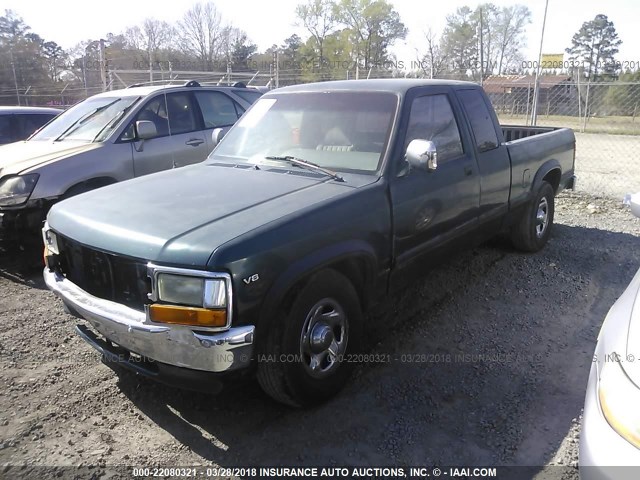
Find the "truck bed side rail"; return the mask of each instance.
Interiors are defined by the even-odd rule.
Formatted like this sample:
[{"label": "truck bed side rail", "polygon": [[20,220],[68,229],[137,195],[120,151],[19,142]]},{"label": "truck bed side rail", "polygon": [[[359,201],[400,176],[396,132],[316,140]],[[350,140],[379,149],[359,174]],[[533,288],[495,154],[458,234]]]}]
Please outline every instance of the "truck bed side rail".
[{"label": "truck bed side rail", "polygon": [[525,126],[505,125],[501,125],[505,141],[508,142],[537,135],[554,131],[560,128],[554,127]]}]

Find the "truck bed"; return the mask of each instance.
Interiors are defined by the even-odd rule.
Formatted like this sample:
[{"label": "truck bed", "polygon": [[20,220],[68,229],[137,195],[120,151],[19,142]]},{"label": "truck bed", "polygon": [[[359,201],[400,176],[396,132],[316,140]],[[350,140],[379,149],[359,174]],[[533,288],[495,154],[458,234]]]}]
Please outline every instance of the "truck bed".
[{"label": "truck bed", "polygon": [[527,200],[530,189],[530,185],[534,180],[534,175],[543,164],[551,162],[559,166],[563,174],[558,180],[557,191],[567,188],[573,188],[573,183],[575,152],[575,137],[573,131],[568,128],[555,127],[521,126],[506,125],[501,126],[511,162],[512,172],[512,179],[511,202],[516,203]]}]

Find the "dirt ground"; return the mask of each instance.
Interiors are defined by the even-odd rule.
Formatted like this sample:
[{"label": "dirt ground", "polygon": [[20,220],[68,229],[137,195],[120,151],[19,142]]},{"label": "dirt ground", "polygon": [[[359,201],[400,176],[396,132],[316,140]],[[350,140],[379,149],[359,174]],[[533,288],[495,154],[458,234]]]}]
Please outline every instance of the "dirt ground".
[{"label": "dirt ground", "polygon": [[44,478],[37,469],[20,470],[8,466],[91,466],[91,476],[108,478],[112,465],[163,466],[211,465],[230,466],[267,465],[504,465],[531,466],[556,465],[561,478],[577,478],[577,451],[581,411],[596,336],[605,315],[640,266],[640,222],[618,201],[565,193],[557,200],[556,225],[546,250],[536,255],[519,254],[499,241],[460,254],[402,294],[389,299],[369,320],[370,353],[389,354],[390,362],[361,364],[346,389],[329,403],[310,410],[293,410],[274,403],[251,381],[216,396],[175,390],[126,373],[119,376],[102,364],[96,353],[72,332],[77,320],[64,313],[61,304],[44,288],[40,273],[22,269],[21,258],[4,253],[0,258],[0,471],[9,478],[20,472]]},{"label": "dirt ground", "polygon": [[604,195],[621,200],[626,194],[637,192],[640,188],[640,161],[638,161],[637,153],[640,149],[640,135],[620,135],[584,133],[576,133],[576,161],[575,170],[578,177],[577,189],[582,192],[589,192],[593,194]]}]

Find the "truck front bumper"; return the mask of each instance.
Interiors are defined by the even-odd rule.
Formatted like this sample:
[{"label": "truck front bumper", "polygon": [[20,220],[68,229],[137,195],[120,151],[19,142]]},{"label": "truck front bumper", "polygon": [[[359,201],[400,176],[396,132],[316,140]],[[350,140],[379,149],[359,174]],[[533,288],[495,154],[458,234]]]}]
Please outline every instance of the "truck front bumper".
[{"label": "truck front bumper", "polygon": [[[44,268],[44,280],[47,285],[64,303],[71,313],[87,320],[91,326],[109,342],[105,343],[94,335],[85,327],[77,330],[81,337],[104,355],[115,361],[114,352],[124,353],[122,366],[153,377],[142,369],[136,369],[135,364],[142,366],[146,361],[158,362],[167,369],[171,367],[180,367],[174,373],[183,369],[219,373],[242,369],[250,366],[253,351],[254,335],[254,326],[243,326],[232,328],[223,332],[198,332],[184,326],[149,324],[145,313],[114,302],[98,298],[86,292],[57,272]],[[103,348],[112,344],[117,345],[113,351]]]}]

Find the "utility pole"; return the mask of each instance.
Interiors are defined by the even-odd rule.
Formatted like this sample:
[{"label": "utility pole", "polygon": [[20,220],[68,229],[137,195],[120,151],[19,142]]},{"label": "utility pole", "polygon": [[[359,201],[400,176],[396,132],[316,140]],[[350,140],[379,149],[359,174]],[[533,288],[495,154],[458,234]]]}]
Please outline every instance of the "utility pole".
[{"label": "utility pole", "polygon": [[85,98],[88,98],[88,89],[86,71],[86,48],[82,58],[82,63],[83,81],[85,93]]},{"label": "utility pole", "polygon": [[539,51],[538,61],[535,72],[534,93],[533,98],[533,102],[531,116],[531,126],[537,126],[537,114],[539,91],[539,76],[541,67],[542,59],[542,52],[545,28],[546,24],[546,20],[549,0],[546,0],[544,14],[541,37]]},{"label": "utility pole", "polygon": [[270,74],[272,79],[275,73],[275,88],[279,88],[279,53],[280,52],[276,51],[273,54],[273,59],[272,64],[270,67]]},{"label": "utility pole", "polygon": [[15,89],[16,93],[16,97],[18,105],[19,106],[21,105],[20,101],[20,97],[15,66],[12,50],[11,48],[9,49],[10,55],[10,59],[13,73]]},{"label": "utility pole", "polygon": [[99,57],[100,71],[102,86],[102,90],[103,92],[107,90],[107,66],[105,46],[105,40],[100,38],[99,45]]},{"label": "utility pole", "polygon": [[153,77],[153,52],[151,48],[151,46],[149,46],[148,54],[149,64],[149,81],[153,83],[154,78]]}]

